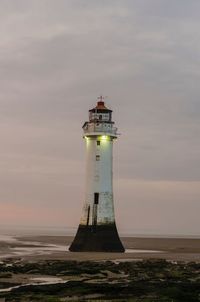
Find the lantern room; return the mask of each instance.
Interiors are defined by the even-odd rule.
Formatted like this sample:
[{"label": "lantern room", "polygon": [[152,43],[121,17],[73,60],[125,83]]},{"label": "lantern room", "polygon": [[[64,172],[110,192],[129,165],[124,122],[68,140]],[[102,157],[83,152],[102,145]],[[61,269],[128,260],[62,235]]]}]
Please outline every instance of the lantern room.
[{"label": "lantern room", "polygon": [[102,97],[101,96],[101,101],[98,101],[96,107],[90,110],[89,111],[89,121],[92,122],[107,122],[107,123],[112,121],[112,110],[108,109],[105,105],[104,101],[102,101]]}]

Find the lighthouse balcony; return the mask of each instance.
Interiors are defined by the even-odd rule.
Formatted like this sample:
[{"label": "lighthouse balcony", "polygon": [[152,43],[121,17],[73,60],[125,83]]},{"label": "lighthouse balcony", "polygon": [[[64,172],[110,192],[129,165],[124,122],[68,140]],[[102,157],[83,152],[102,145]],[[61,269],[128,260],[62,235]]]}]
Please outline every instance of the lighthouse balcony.
[{"label": "lighthouse balcony", "polygon": [[83,126],[84,134],[86,136],[107,135],[116,138],[117,136],[117,127],[114,127],[112,123],[95,123],[90,123],[86,122]]}]

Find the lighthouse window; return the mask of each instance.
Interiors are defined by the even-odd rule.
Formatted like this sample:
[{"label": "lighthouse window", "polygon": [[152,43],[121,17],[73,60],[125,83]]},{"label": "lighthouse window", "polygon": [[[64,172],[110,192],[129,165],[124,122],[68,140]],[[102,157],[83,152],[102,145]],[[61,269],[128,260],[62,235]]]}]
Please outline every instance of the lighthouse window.
[{"label": "lighthouse window", "polygon": [[100,161],[100,155],[96,155],[96,161]]},{"label": "lighthouse window", "polygon": [[102,120],[102,115],[99,115],[99,120]]},{"label": "lighthouse window", "polygon": [[97,146],[101,145],[100,144],[100,141],[97,141]]}]

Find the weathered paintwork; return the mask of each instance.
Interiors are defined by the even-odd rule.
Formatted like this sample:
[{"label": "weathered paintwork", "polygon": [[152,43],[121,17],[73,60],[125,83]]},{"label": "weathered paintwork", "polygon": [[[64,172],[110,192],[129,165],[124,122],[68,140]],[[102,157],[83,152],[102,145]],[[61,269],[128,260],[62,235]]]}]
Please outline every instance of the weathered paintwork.
[{"label": "weathered paintwork", "polygon": [[[83,215],[81,219],[81,224],[86,224],[87,220],[88,211],[88,207],[93,208],[94,200],[94,194],[95,192],[99,193],[99,200],[97,214],[97,223],[100,224],[106,223],[110,223],[114,222],[113,192],[112,173],[112,146],[113,142],[112,139],[104,139],[100,140],[100,145],[97,145],[98,137],[88,137],[86,140],[86,184],[85,203],[84,208]],[[92,211],[90,211],[89,225],[91,225],[93,219],[92,215]],[[99,156],[99,160],[96,160],[96,156]]]}]

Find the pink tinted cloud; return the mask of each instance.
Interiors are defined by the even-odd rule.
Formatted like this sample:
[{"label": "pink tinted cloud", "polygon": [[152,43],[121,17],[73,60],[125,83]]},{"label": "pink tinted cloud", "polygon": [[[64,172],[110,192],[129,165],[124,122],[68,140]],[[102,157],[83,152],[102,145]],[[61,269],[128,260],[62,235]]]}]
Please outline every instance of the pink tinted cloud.
[{"label": "pink tinted cloud", "polygon": [[[28,206],[11,204],[0,203],[0,224],[11,225],[23,225],[44,226],[42,225],[55,226],[53,225],[61,226],[68,225],[74,225],[75,215],[76,216],[73,209],[64,210],[59,208],[58,209],[45,207],[41,205],[34,206],[26,205]],[[77,222],[75,224],[78,224],[78,220]],[[69,214],[70,211],[70,216]]]}]

